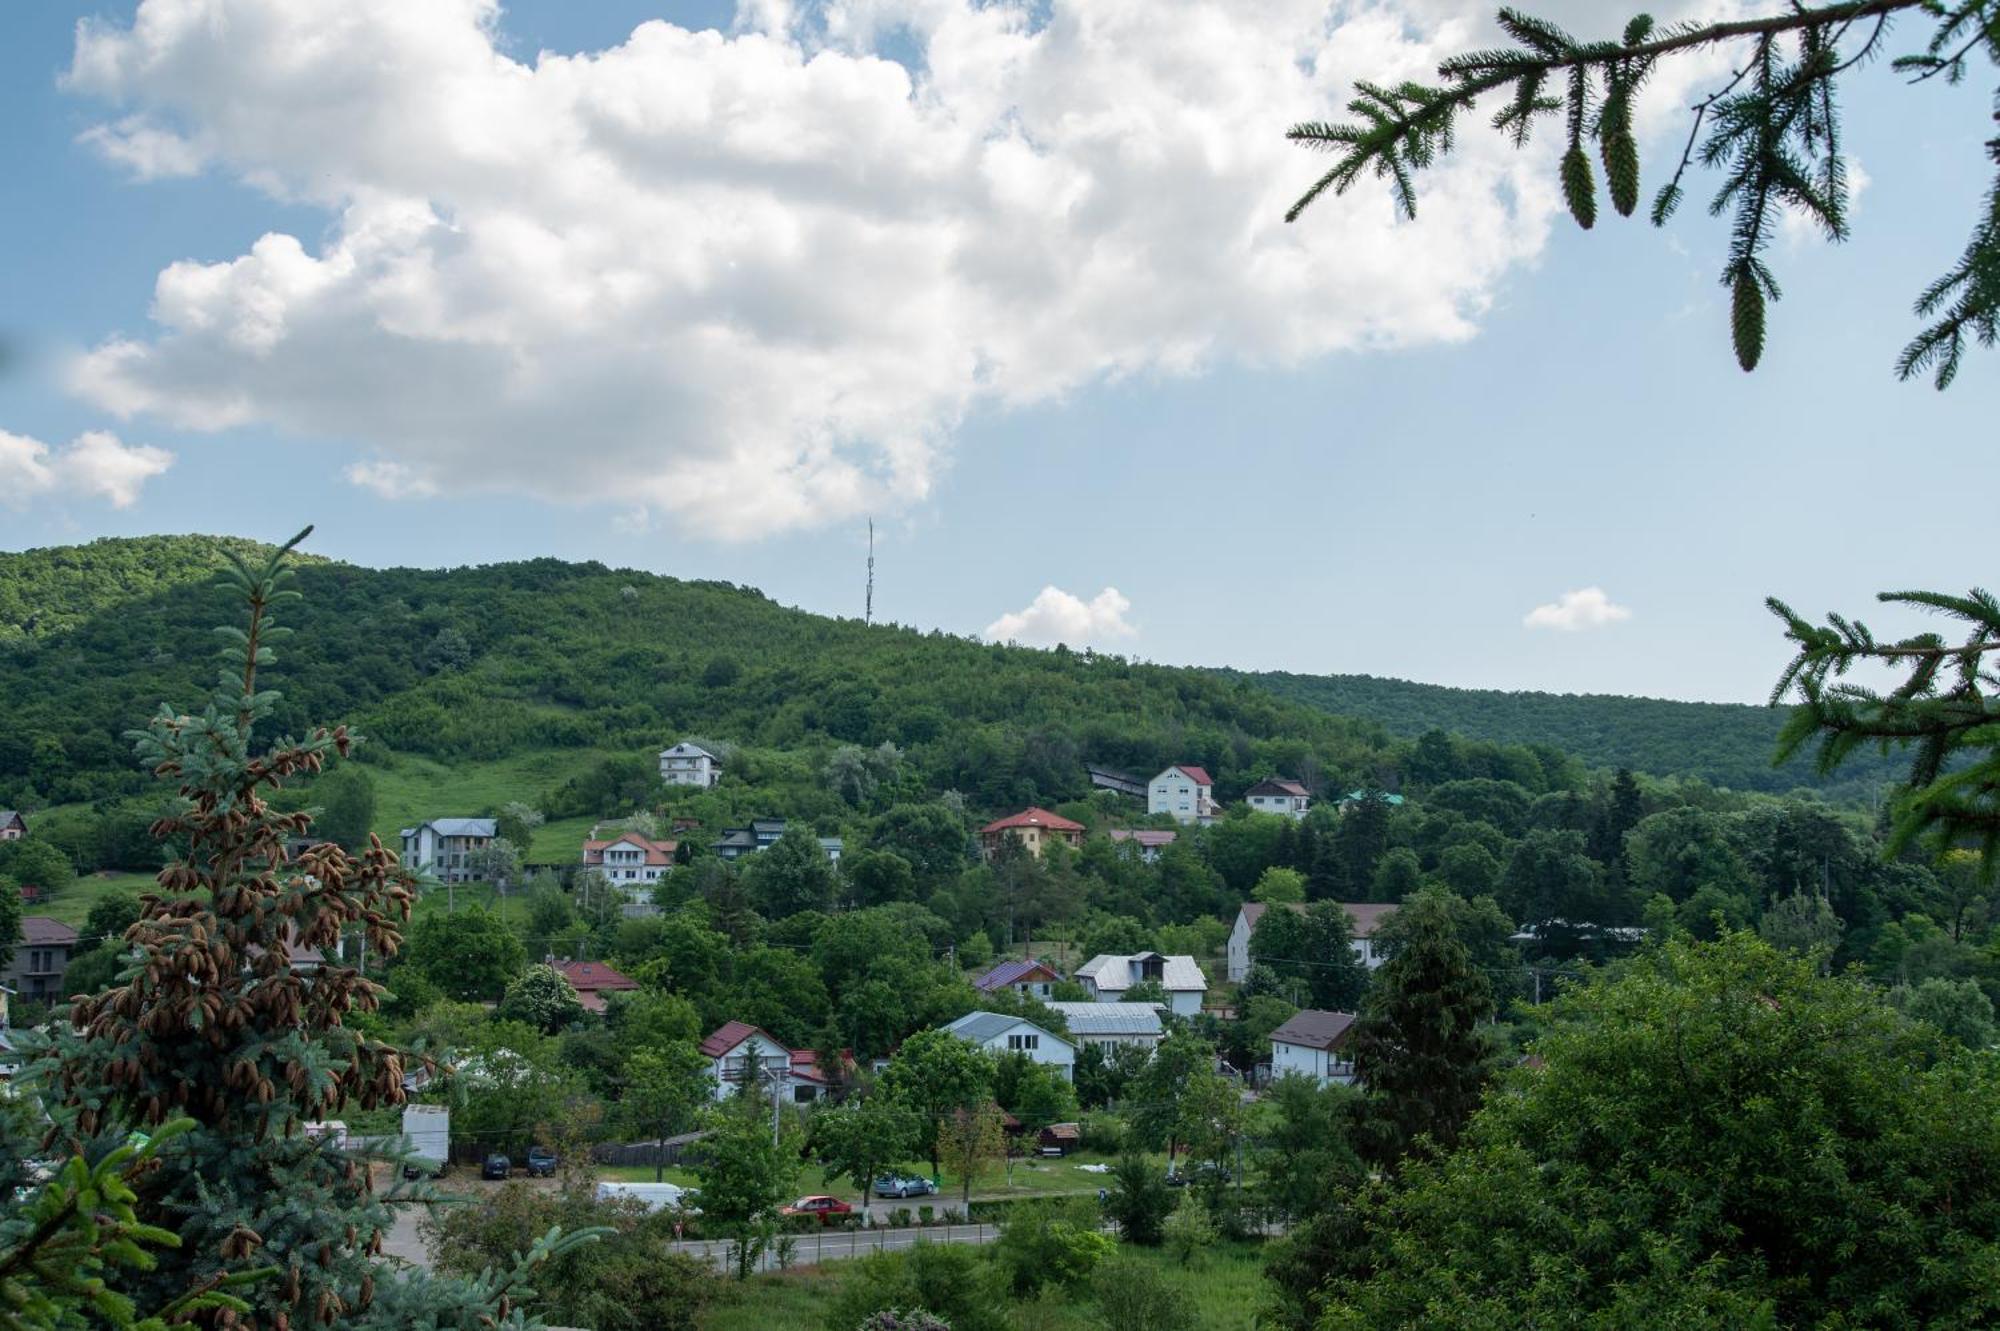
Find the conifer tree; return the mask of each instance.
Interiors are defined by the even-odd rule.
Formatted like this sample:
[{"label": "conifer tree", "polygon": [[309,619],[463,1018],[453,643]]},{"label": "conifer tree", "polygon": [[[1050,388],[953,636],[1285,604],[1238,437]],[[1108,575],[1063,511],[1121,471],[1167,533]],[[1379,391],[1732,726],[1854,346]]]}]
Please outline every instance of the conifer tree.
[{"label": "conifer tree", "polygon": [[[1964,636],[1956,646],[1930,631],[1889,642],[1879,641],[1863,622],[1832,613],[1822,627],[1802,618],[1775,597],[1767,602],[1799,649],[1772,692],[1774,706],[1796,691],[1798,704],[1780,737],[1778,762],[1817,740],[1818,769],[1829,773],[1867,745],[1908,750],[1912,765],[1891,810],[1892,824],[1886,853],[1893,856],[1920,838],[1940,853],[1968,844],[1979,848],[1981,875],[1988,882],[2000,875],[2000,669],[2000,600],[1977,587],[1962,597],[1922,591],[1882,592],[1880,602],[1925,610],[1959,622]],[[1899,686],[1883,691],[1844,679],[1854,667],[1871,665],[1908,671]]]},{"label": "conifer tree", "polygon": [[[1497,21],[1516,46],[1466,53],[1440,65],[1437,84],[1357,82],[1348,123],[1301,122],[1288,132],[1292,140],[1339,156],[1286,214],[1293,221],[1328,190],[1342,194],[1366,174],[1390,181],[1400,212],[1416,216],[1415,174],[1452,150],[1460,117],[1490,93],[1505,98],[1490,123],[1523,147],[1538,119],[1559,117],[1566,142],[1557,171],[1563,199],[1579,227],[1591,229],[1599,213],[1599,170],[1612,207],[1625,217],[1639,205],[1641,166],[1634,124],[1635,99],[1663,61],[1723,52],[1735,72],[1698,103],[1679,163],[1653,197],[1649,218],[1662,226],[1684,198],[1684,179],[1694,162],[1723,173],[1709,211],[1731,214],[1731,238],[1721,280],[1731,293],[1731,336],[1738,362],[1746,372],[1758,365],[1766,340],[1766,307],[1780,292],[1765,255],[1786,208],[1810,218],[1831,241],[1847,238],[1850,190],[1838,96],[1843,76],[1881,52],[1893,20],[1906,14],[1931,20],[1923,49],[1893,62],[1913,82],[1963,80],[1979,55],[2000,66],[2000,0],[1797,0],[1762,18],[1657,26],[1649,14],[1634,16],[1617,39],[1579,40],[1547,20],[1506,7]],[[1957,263],[1916,297],[1915,312],[1929,321],[1897,359],[1900,378],[1931,372],[1940,390],[1952,383],[1969,339],[1991,348],[2000,338],[2000,133],[1984,144],[1995,177],[1978,208],[1971,239]]]},{"label": "conifer tree", "polygon": [[[187,850],[163,869],[126,941],[133,953],[114,988],[75,1000],[71,1016],[29,1070],[52,1121],[49,1146],[90,1158],[127,1137],[186,1119],[194,1126],[163,1145],[134,1187],[136,1219],[180,1237],[149,1268],[118,1271],[115,1287],[142,1307],[166,1306],[190,1288],[216,1288],[258,1269],[273,1276],[243,1290],[252,1323],[283,1331],[317,1325],[371,1328],[521,1326],[526,1273],[571,1240],[552,1233],[512,1270],[467,1281],[435,1280],[390,1266],[378,1255],[392,1215],[371,1184],[367,1160],[305,1134],[304,1124],[345,1110],[389,1108],[403,1101],[403,1055],[348,1023],[375,1008],[381,990],[334,956],[342,933],[360,930],[374,955],[393,955],[411,902],[411,876],[375,837],[358,857],[330,841],[289,856],[286,843],[308,833],[310,814],[277,812],[269,797],[290,782],[309,780],[356,742],[343,726],[257,752],[255,730],[280,702],[258,679],[286,631],[274,623],[275,608],[291,599],[289,557],[309,528],[253,569],[232,555],[221,580],[247,610],[246,628],[227,628],[220,681],[199,715],[163,708],[134,739],[155,775],[178,784],[181,801],[153,832]],[[316,968],[294,968],[294,949],[318,949],[326,960]],[[203,1323],[236,1324],[231,1308],[209,1308],[196,1315]]]},{"label": "conifer tree", "polygon": [[1495,1013],[1492,986],[1457,935],[1448,897],[1427,889],[1411,896],[1398,911],[1400,946],[1376,974],[1351,1040],[1358,1077],[1369,1093],[1372,1154],[1391,1163],[1420,1137],[1427,1137],[1441,1149],[1450,1149],[1479,1102],[1490,1049],[1479,1025]]}]

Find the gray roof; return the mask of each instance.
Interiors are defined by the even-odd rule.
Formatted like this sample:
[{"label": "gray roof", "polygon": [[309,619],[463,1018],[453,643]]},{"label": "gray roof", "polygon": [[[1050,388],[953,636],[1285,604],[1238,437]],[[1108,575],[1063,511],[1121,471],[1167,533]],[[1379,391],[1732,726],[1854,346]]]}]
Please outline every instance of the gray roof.
[{"label": "gray roof", "polygon": [[1163,1030],[1157,1005],[1146,1003],[1051,1002],[1045,1005],[1064,1018],[1073,1036],[1160,1035]]},{"label": "gray roof", "polygon": [[1023,1027],[1048,1039],[1073,1048],[1070,1042],[1025,1019],[1008,1014],[975,1010],[944,1026],[944,1030],[972,1043],[983,1044]]},{"label": "gray roof", "polygon": [[25,825],[25,819],[16,811],[8,809],[0,809],[0,827],[6,827],[18,822]]},{"label": "gray roof", "polygon": [[660,752],[659,757],[700,755],[709,757],[712,761],[720,763],[721,759],[712,752],[701,746],[686,741],[682,741],[665,750]]},{"label": "gray roof", "polygon": [[494,837],[497,833],[497,820],[492,818],[440,818],[431,820],[424,826],[429,826],[440,836]]},{"label": "gray roof", "polygon": [[49,917],[30,915],[22,918],[20,922],[21,940],[25,944],[37,946],[74,946],[78,940],[78,932],[75,928]]},{"label": "gray roof", "polygon": [[1355,1021],[1355,1014],[1323,1010],[1302,1009],[1273,1031],[1270,1038],[1273,1042],[1314,1049],[1331,1049],[1342,1042]]},{"label": "gray roof", "polygon": [[[1100,991],[1121,992],[1131,986],[1130,963],[1135,957],[1149,955],[1144,953],[1130,955],[1098,954],[1074,973],[1077,979],[1091,978]],[[1170,992],[1191,991],[1205,991],[1208,985],[1205,976],[1191,955],[1163,955],[1162,987]]]}]

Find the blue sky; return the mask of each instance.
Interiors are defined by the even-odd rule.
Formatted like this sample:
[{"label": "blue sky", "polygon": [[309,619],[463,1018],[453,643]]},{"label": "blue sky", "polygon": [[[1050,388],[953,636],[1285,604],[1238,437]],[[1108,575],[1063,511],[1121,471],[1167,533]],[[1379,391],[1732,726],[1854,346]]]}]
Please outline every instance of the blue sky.
[{"label": "blue sky", "polygon": [[[859,614],[865,513],[877,513],[878,616],[977,634],[1051,585],[1087,602],[1116,587],[1128,631],[1099,645],[1161,662],[1365,673],[1469,686],[1759,700],[1786,656],[1761,599],[1860,611],[1877,590],[1990,582],[1987,507],[1916,497],[1912,468],[1981,494],[1999,477],[2000,361],[1975,356],[1956,388],[1897,383],[1910,297],[1957,255],[1982,183],[1978,143],[1989,131],[1981,92],[1906,87],[1883,65],[1859,73],[1849,94],[1848,145],[1866,176],[1852,242],[1780,241],[1771,255],[1784,287],[1764,368],[1747,377],[1733,366],[1716,281],[1726,229],[1697,206],[1663,232],[1614,220],[1583,236],[1503,173],[1547,174],[1493,150],[1465,177],[1473,194],[1428,198],[1418,238],[1388,235],[1381,196],[1327,200],[1281,240],[1300,280],[1244,278],[1174,250],[1230,220],[1204,212],[1214,188],[1134,169],[1113,235],[1138,238],[1152,265],[1131,289],[1098,273],[1046,283],[1031,246],[1072,223],[982,243],[994,264],[1019,265],[937,309],[923,279],[922,243],[949,223],[951,200],[910,202],[900,265],[868,271],[856,301],[917,312],[916,335],[859,329],[811,294],[879,253],[828,242],[874,202],[826,204],[842,182],[789,195],[755,176],[761,145],[731,164],[766,224],[800,198],[795,229],[804,258],[730,298],[741,328],[816,328],[808,344],[750,338],[717,362],[743,377],[725,394],[691,371],[667,399],[694,421],[632,434],[629,420],[660,410],[636,365],[597,341],[536,342],[556,386],[532,398],[521,438],[454,442],[451,376],[472,362],[438,359],[437,384],[394,383],[380,354],[308,296],[288,308],[287,332],[327,318],[313,355],[287,360],[225,340],[161,351],[154,281],[170,264],[222,265],[282,232],[311,257],[333,246],[357,187],[424,191],[358,150],[258,127],[301,104],[219,99],[173,80],[205,66],[121,67],[62,87],[85,15],[132,23],[133,6],[45,3],[11,9],[0,50],[0,330],[15,353],[0,374],[0,430],[53,449],[91,430],[166,451],[173,464],[115,507],[102,492],[58,484],[0,511],[0,548],[73,542],[103,535],[226,530],[266,538],[318,523],[313,549],[365,564],[452,565],[549,554],[760,586],[774,597],[821,613]],[[690,29],[733,25],[720,4],[512,3],[494,40],[504,56],[604,51],[649,17]],[[184,134],[203,159],[191,174],[141,180],[82,136],[133,115]],[[777,498],[738,439],[836,420],[857,435]],[[1587,587],[1630,614],[1576,632],[1525,627],[1533,609]],[[1021,139],[1073,170],[1119,170],[1131,156],[1117,141],[1078,146],[1068,161],[1029,107]],[[79,358],[122,339],[155,349],[151,368],[126,379],[78,376]],[[357,467],[426,468],[437,494],[387,501],[350,477]],[[1259,157],[1230,170],[1263,172],[1274,198],[1310,180],[1306,155]],[[673,266],[729,241],[676,230],[634,262]],[[913,65],[926,36],[901,30],[847,39]],[[514,310],[560,321],[567,307],[501,272]],[[241,382],[253,407],[221,429],[193,419]],[[842,107],[867,108],[880,89],[814,91],[843,142]],[[683,183],[646,164],[661,217],[682,217]],[[929,345],[961,337],[979,370],[927,364]],[[523,186],[488,213],[561,209]],[[1326,109],[1273,100],[1265,133]],[[243,50],[195,52],[223,71],[251,68]],[[884,129],[880,153],[908,155],[907,127]],[[1413,42],[1447,0],[1410,9]]]}]

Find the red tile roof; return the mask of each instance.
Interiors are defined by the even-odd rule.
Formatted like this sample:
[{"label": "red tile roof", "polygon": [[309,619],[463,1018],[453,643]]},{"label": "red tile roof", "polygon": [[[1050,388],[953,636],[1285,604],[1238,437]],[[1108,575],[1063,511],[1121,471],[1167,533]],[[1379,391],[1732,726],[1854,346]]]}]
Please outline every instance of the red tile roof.
[{"label": "red tile roof", "polygon": [[732,1020],[725,1023],[701,1042],[699,1049],[703,1055],[713,1058],[728,1053],[753,1035],[764,1035],[767,1039],[771,1038],[759,1028],[740,1021]]},{"label": "red tile roof", "polygon": [[[1352,938],[1363,939],[1371,937],[1385,920],[1399,908],[1393,903],[1340,903],[1350,919]],[[1264,902],[1246,902],[1240,907],[1247,927],[1253,930],[1268,908]],[[1302,913],[1306,910],[1306,903],[1287,903],[1289,909]]]},{"label": "red tile roof", "polygon": [[1189,777],[1196,785],[1212,787],[1214,783],[1212,778],[1202,767],[1175,763],[1174,767]]},{"label": "red tile roof", "polygon": [[587,993],[636,990],[640,987],[638,983],[607,965],[596,961],[553,961],[549,964],[565,977],[581,996]]},{"label": "red tile roof", "polygon": [[981,835],[1017,828],[1037,827],[1052,831],[1069,832],[1082,832],[1085,828],[1079,823],[1038,807],[1031,807],[1021,812],[990,823],[981,829]]},{"label": "red tile roof", "polygon": [[631,834],[607,840],[585,840],[582,844],[584,865],[602,865],[603,853],[607,848],[622,843],[630,843],[646,851],[645,863],[650,866],[671,866],[679,843],[673,840],[650,840]]}]

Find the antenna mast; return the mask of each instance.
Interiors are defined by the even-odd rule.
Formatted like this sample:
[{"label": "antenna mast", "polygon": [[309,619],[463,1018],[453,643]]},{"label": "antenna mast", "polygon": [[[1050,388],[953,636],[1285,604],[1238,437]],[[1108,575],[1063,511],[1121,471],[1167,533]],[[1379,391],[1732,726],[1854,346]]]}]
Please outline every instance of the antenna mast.
[{"label": "antenna mast", "polygon": [[874,533],[872,517],[868,523],[869,541],[867,563],[867,577],[864,619],[865,624],[872,624],[872,608],[875,560],[874,551]]}]

